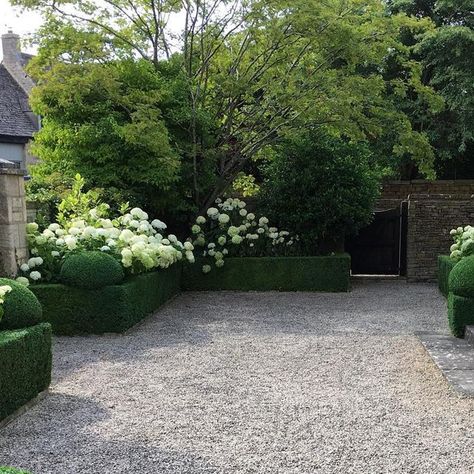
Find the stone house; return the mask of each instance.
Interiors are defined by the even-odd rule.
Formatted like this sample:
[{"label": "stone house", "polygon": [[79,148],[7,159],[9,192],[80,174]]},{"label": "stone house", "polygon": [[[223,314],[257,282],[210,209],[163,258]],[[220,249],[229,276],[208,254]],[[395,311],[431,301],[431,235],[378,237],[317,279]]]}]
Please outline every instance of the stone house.
[{"label": "stone house", "polygon": [[28,145],[34,134],[40,128],[40,119],[31,110],[28,100],[29,94],[34,85],[33,81],[26,73],[24,68],[32,56],[21,52],[20,47],[20,37],[10,31],[1,37],[2,42],[3,58],[0,68],[0,158],[18,163],[20,168],[26,170],[27,165],[35,159],[28,152]]}]

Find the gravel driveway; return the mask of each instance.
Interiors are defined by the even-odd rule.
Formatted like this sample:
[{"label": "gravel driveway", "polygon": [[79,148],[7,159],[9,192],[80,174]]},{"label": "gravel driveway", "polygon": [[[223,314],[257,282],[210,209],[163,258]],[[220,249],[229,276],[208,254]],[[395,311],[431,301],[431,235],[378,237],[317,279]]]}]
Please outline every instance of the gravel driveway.
[{"label": "gravel driveway", "polygon": [[464,399],[452,392],[413,333],[420,330],[446,331],[444,302],[433,285],[385,281],[358,283],[351,294],[281,293],[184,293],[124,336],[56,338],[54,376],[50,395],[0,432],[0,463],[29,468],[34,474],[183,473],[309,473],[367,474],[384,473],[474,473],[474,400]]}]

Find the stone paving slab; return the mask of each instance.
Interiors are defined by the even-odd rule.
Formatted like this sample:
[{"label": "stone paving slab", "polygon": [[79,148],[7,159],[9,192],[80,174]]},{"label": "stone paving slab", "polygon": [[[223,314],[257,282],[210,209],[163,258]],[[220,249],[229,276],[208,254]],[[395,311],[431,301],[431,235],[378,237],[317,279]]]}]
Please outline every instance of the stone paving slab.
[{"label": "stone paving slab", "polygon": [[465,395],[474,397],[474,347],[465,340],[443,334],[431,333],[416,333],[424,347],[452,387],[459,393]]}]

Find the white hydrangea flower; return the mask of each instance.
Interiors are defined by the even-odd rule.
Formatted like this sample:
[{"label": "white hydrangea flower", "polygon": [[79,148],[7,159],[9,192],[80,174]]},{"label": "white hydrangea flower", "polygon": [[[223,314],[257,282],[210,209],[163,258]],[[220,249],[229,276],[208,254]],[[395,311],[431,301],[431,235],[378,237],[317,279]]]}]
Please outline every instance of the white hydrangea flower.
[{"label": "white hydrangea flower", "polygon": [[221,224],[225,224],[229,222],[230,220],[230,218],[228,214],[227,214],[224,213],[219,215],[218,219]]},{"label": "white hydrangea flower", "polygon": [[30,269],[30,265],[29,267],[28,263],[23,263],[22,265],[21,263],[20,270],[23,272],[28,272]]},{"label": "white hydrangea flower", "polygon": [[29,282],[28,278],[20,276],[16,278],[16,281],[24,286],[29,286]]},{"label": "white hydrangea flower", "polygon": [[41,273],[38,271],[32,271],[29,276],[33,281],[37,281],[41,279]]},{"label": "white hydrangea flower", "polygon": [[105,245],[106,246],[102,246],[100,249],[100,251],[105,252],[107,252],[111,250],[110,247]]},{"label": "white hydrangea flower", "polygon": [[207,210],[207,215],[212,218],[217,218],[217,217],[219,214],[219,210],[217,208],[211,207]]},{"label": "white hydrangea flower", "polygon": [[196,224],[192,226],[191,230],[193,234],[197,234],[201,232],[201,227],[198,225]]},{"label": "white hydrangea flower", "polygon": [[187,241],[186,241],[183,246],[185,250],[193,251],[194,249],[194,247],[191,242]]},{"label": "white hydrangea flower", "polygon": [[164,230],[168,227],[167,226],[165,223],[158,219],[154,219],[151,223],[151,225],[155,228],[159,230]]},{"label": "white hydrangea flower", "polygon": [[51,254],[53,257],[59,257],[60,255],[61,254],[57,251],[52,251]]},{"label": "white hydrangea flower", "polygon": [[222,259],[217,259],[215,263],[216,267],[218,267],[219,268],[224,266],[224,260]]},{"label": "white hydrangea flower", "polygon": [[206,274],[210,272],[211,270],[211,266],[209,265],[203,265],[202,270],[203,273]]},{"label": "white hydrangea flower", "polygon": [[204,216],[199,216],[196,218],[196,222],[198,225],[202,225],[206,223],[206,220]]},{"label": "white hydrangea flower", "polygon": [[240,209],[239,214],[240,216],[245,217],[247,214],[247,210],[245,209]]},{"label": "white hydrangea flower", "polygon": [[241,236],[239,235],[234,235],[232,238],[232,243],[236,245],[240,244],[242,241],[243,240]]},{"label": "white hydrangea flower", "polygon": [[224,246],[226,244],[227,240],[225,236],[220,236],[218,239],[218,243],[220,246]]},{"label": "white hydrangea flower", "polygon": [[248,219],[246,220],[253,221],[255,218],[255,214],[251,213],[248,213],[246,217]]},{"label": "white hydrangea flower", "polygon": [[259,221],[259,225],[262,226],[263,226],[267,224],[269,223],[268,218],[264,217],[260,217]]},{"label": "white hydrangea flower", "polygon": [[37,232],[39,227],[37,223],[33,222],[32,223],[28,223],[26,226],[27,233],[31,234]]}]

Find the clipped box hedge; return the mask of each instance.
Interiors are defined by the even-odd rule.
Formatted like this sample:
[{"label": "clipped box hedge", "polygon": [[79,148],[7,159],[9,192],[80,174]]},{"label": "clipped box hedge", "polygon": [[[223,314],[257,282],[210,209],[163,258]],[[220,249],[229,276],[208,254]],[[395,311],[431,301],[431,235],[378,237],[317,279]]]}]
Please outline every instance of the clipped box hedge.
[{"label": "clipped box hedge", "polygon": [[451,292],[448,297],[448,320],[450,329],[453,335],[460,338],[464,337],[465,327],[474,324],[474,299],[472,298],[455,295]]},{"label": "clipped box hedge", "polygon": [[51,346],[51,326],[47,323],[42,323],[23,329],[0,331],[0,420],[7,417],[48,387],[51,380],[52,355]]},{"label": "clipped box hedge", "polygon": [[[244,257],[226,258],[224,267],[216,268],[211,259],[200,259],[193,265],[186,264],[183,269],[182,289],[195,291],[206,290],[216,290],[265,291],[273,290],[282,291],[313,291],[344,292],[350,290],[350,257],[347,253],[333,256],[303,257]],[[210,264],[212,268],[211,272],[203,275],[202,268],[203,264]]]},{"label": "clipped box hedge", "polygon": [[452,269],[456,265],[457,261],[453,260],[447,255],[439,255],[438,258],[438,285],[441,292],[446,298],[449,293],[449,276]]},{"label": "clipped box hedge", "polygon": [[118,333],[123,332],[140,321],[146,316],[154,311],[170,298],[179,292],[182,266],[177,264],[165,270],[161,270],[130,277],[120,284],[108,286],[97,289],[87,289],[68,286],[61,284],[46,284],[34,285],[30,287],[39,300],[43,307],[43,319],[51,323],[54,333],[60,335]]}]

